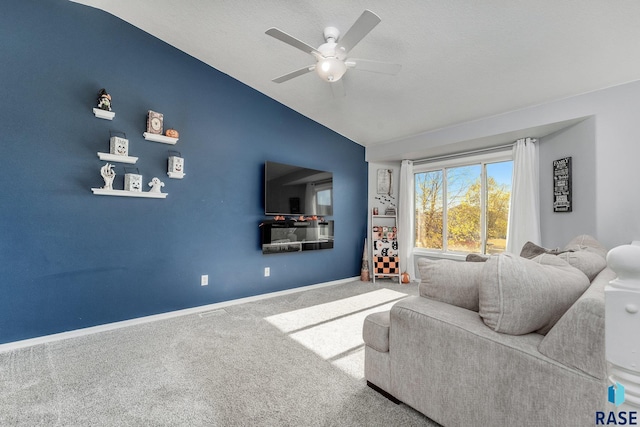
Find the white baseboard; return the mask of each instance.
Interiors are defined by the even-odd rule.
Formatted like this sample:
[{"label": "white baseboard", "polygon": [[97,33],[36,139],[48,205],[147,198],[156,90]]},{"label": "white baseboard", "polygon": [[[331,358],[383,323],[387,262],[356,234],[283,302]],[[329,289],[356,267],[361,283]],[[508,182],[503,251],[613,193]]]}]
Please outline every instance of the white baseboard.
[{"label": "white baseboard", "polygon": [[275,297],[310,290],[330,286],[346,283],[359,279],[359,277],[348,278],[290,289],[227,301],[206,305],[148,316],[90,327],[44,336],[2,344],[0,344],[0,353],[52,342],[69,339],[141,324],[187,315],[209,311],[231,306]]}]

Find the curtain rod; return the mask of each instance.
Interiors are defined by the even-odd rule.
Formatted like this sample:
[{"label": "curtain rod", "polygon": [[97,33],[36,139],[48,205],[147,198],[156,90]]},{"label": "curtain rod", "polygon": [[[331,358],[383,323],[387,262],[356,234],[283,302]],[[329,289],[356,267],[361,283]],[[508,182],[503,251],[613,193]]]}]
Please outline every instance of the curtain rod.
[{"label": "curtain rod", "polygon": [[418,159],[413,161],[414,165],[416,165],[438,161],[449,160],[453,159],[466,157],[471,155],[488,153],[493,152],[502,151],[513,147],[514,143],[507,144],[493,147],[468,151],[445,155],[426,158]]}]

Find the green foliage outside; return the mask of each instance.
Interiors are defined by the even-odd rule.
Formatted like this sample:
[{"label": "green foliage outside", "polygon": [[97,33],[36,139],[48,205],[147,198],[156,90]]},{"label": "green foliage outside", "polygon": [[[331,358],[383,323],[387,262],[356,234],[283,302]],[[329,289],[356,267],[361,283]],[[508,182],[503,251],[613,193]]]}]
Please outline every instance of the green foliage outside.
[{"label": "green foliage outside", "polygon": [[[448,174],[447,221],[447,250],[463,252],[483,252],[481,246],[481,182],[478,172],[460,169],[457,174]],[[416,211],[415,237],[416,247],[443,250],[443,171],[434,171],[415,175],[416,193],[415,205]],[[487,231],[487,244],[486,253],[497,253],[505,250],[506,240],[510,195],[510,187],[505,184],[498,184],[493,177],[487,177],[487,209],[486,213]]]}]

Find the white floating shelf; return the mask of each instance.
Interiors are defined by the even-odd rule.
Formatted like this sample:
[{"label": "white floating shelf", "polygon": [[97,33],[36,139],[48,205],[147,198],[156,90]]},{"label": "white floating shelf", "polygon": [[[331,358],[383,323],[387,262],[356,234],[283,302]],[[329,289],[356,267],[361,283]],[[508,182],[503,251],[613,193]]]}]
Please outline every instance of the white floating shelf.
[{"label": "white floating shelf", "polygon": [[134,197],[147,198],[166,198],[169,193],[145,192],[137,192],[122,190],[108,190],[100,188],[91,188],[92,193],[97,195],[114,196]]},{"label": "white floating shelf", "polygon": [[174,145],[178,142],[178,138],[173,138],[166,136],[158,134],[154,134],[146,132],[145,133],[144,131],[143,136],[146,140],[167,144]]},{"label": "white floating shelf", "polygon": [[93,112],[96,117],[99,118],[108,120],[112,120],[115,116],[115,112],[111,111],[104,110],[97,108],[93,108]]},{"label": "white floating shelf", "polygon": [[100,159],[104,161],[120,162],[121,163],[135,164],[139,158],[137,157],[126,156],[107,153],[98,152],[97,154]]},{"label": "white floating shelf", "polygon": [[167,172],[167,174],[170,178],[181,179],[186,175],[184,173],[172,172]]}]

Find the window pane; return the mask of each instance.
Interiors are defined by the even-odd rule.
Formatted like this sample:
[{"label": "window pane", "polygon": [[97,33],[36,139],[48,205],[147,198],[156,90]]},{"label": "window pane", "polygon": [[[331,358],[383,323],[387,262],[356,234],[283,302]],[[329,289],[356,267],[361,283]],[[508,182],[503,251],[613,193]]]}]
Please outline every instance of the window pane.
[{"label": "window pane", "polygon": [[487,234],[487,245],[485,253],[490,254],[499,253],[504,251],[506,247],[506,239],[511,189],[511,185],[513,161],[502,162],[489,164],[486,165],[487,185],[487,204],[486,208]]},{"label": "window pane", "polygon": [[419,173],[415,174],[415,246],[421,248],[434,249],[443,250],[443,172],[439,170],[423,173]]},{"label": "window pane", "polygon": [[317,207],[316,211],[318,215],[330,215],[330,210],[332,203],[332,190],[330,189],[323,190],[317,191],[316,195],[316,199]]},{"label": "window pane", "polygon": [[462,167],[450,168],[446,170],[447,190],[447,250],[458,252],[481,252],[481,224],[480,220],[481,212],[481,165],[472,165]]}]

